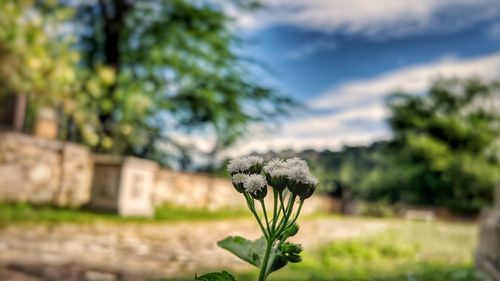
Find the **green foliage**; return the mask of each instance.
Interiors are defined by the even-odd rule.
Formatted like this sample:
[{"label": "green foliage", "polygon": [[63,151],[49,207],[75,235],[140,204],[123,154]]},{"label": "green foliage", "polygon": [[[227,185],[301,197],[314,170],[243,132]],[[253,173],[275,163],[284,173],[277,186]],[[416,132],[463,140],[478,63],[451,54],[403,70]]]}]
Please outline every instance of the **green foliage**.
[{"label": "green foliage", "polygon": [[[113,0],[81,4],[76,7],[77,11],[72,23],[86,31],[77,34],[87,76],[83,90],[86,94],[81,102],[88,110],[85,122],[81,120],[69,120],[79,124],[79,134],[68,134],[68,138],[84,142],[100,151],[135,155],[159,160],[163,159],[157,145],[168,143],[174,147],[182,145],[172,135],[172,131],[212,133],[217,137],[213,147],[214,152],[226,147],[243,133],[247,124],[284,111],[290,100],[259,84],[250,76],[247,61],[237,53],[240,41],[230,26],[231,20],[219,5],[203,1],[194,2],[185,0],[121,1]],[[242,0],[235,3],[240,7],[253,7],[253,1]]]},{"label": "green foliage", "polygon": [[[390,122],[395,134],[394,146],[388,158],[387,167],[384,172],[390,176],[381,182],[391,200],[414,204],[421,204],[447,207],[460,212],[476,212],[491,202],[492,192],[499,179],[500,167],[497,151],[500,132],[497,127],[500,121],[500,116],[495,109],[488,106],[498,95],[498,83],[486,84],[476,80],[444,80],[436,82],[427,95],[417,96],[402,94],[395,95],[390,99],[389,104],[393,113]],[[380,191],[381,187],[374,188]]]},{"label": "green foliage", "polygon": [[386,217],[384,218],[394,217],[396,214],[395,208],[389,204],[386,203],[381,201],[376,201],[378,202],[365,202],[359,203],[360,213],[362,215],[376,217]]},{"label": "green foliage", "polygon": [[72,38],[63,36],[59,26],[71,16],[71,10],[67,9],[52,10],[50,3],[41,4],[31,0],[5,0],[0,3],[0,59],[0,95],[11,94],[27,94],[37,104],[51,105],[63,103],[72,98],[78,88],[77,72],[75,66],[79,58],[78,53],[71,49]]},{"label": "green foliage", "polygon": [[[239,47],[243,44],[230,26],[232,20],[221,6],[208,1],[168,0],[138,1],[103,0],[70,2],[66,1],[5,0],[0,2],[0,94],[28,94],[35,112],[42,104],[56,107],[61,115],[60,134],[61,139],[85,143],[96,151],[139,156],[167,162],[165,148],[167,143],[171,157],[180,154],[179,158],[185,158],[187,150],[178,134],[210,134],[215,137],[211,155],[233,143],[245,130],[248,123],[261,121],[282,113],[292,104],[291,100],[262,85],[250,75],[250,61],[240,55]],[[234,0],[234,6],[243,9],[253,9],[257,7],[253,0]]]},{"label": "green foliage", "polygon": [[199,277],[195,277],[195,281],[236,281],[236,279],[229,273],[225,271],[221,271],[223,272],[218,272],[208,273],[203,275]]},{"label": "green foliage", "polygon": [[[264,236],[256,240],[251,241],[239,236],[230,236],[218,242],[218,246],[229,251],[243,260],[256,267],[260,268],[263,260],[267,242]],[[271,254],[273,258],[273,263],[269,272],[273,272],[282,268],[289,262],[296,263],[301,261],[300,253],[302,252],[302,246],[288,242],[283,242],[275,252]]]},{"label": "green foliage", "polygon": [[239,236],[231,236],[222,240],[217,243],[218,246],[229,251],[238,257],[254,266],[259,267],[261,266],[263,257],[265,251],[266,245],[266,240],[264,236],[254,241],[251,241]]},{"label": "green foliage", "polygon": [[367,200],[389,204],[400,203],[408,205],[416,205],[444,207],[463,214],[474,214],[491,203],[494,186],[500,181],[500,145],[500,117],[493,101],[499,99],[499,82],[486,83],[476,80],[443,80],[438,82],[424,95],[396,94],[387,101],[392,113],[389,122],[395,135],[392,141],[375,143],[367,147],[346,147],[338,152],[325,151],[321,152],[304,151],[297,154],[308,160],[321,181],[321,189],[328,191],[333,195],[347,199]]}]

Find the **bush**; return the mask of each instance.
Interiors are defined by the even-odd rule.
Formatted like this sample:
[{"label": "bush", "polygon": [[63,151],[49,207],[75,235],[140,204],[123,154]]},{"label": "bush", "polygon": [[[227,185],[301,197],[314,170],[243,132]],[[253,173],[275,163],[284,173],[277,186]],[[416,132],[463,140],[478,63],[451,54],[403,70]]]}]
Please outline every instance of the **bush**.
[{"label": "bush", "polygon": [[374,217],[382,217],[386,218],[390,217],[394,217],[397,213],[394,207],[384,202],[363,202],[365,203],[361,203],[359,207],[360,209],[359,213],[362,215]]}]

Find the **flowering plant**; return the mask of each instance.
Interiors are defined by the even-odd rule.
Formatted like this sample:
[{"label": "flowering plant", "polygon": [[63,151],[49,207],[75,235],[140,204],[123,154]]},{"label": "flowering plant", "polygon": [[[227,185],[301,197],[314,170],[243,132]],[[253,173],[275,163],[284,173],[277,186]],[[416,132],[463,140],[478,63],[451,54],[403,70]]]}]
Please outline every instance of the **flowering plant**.
[{"label": "flowering plant", "polygon": [[[253,241],[237,236],[228,237],[218,242],[219,247],[226,249],[245,261],[259,268],[258,281],[265,281],[269,274],[283,267],[288,263],[301,262],[300,254],[303,249],[300,245],[285,241],[296,234],[300,228],[296,223],[305,200],[311,196],[315,190],[318,183],[318,179],[311,175],[307,162],[299,158],[292,158],[285,161],[281,159],[274,159],[265,164],[262,157],[252,156],[246,156],[229,161],[227,168],[235,190],[243,195],[249,208],[256,220],[262,233],[262,237]],[[206,274],[195,279],[197,281],[212,281],[216,280],[227,281],[236,280],[227,271]],[[265,197],[269,194],[268,185],[272,191],[272,207],[266,206]]]}]

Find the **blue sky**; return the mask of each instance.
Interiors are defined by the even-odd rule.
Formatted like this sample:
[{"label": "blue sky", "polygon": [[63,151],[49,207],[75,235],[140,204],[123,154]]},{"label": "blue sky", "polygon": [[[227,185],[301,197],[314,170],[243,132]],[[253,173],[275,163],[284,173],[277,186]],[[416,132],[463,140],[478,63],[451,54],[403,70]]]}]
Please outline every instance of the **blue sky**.
[{"label": "blue sky", "polygon": [[500,0],[263,0],[267,8],[257,13],[250,14],[235,10],[229,10],[237,20],[239,30],[249,45],[244,51],[265,64],[272,71],[255,73],[259,78],[306,105],[309,110],[294,114],[271,130],[266,131],[257,125],[254,132],[231,149],[230,153],[237,154],[274,149],[338,149],[345,145],[362,145],[391,136],[385,121],[389,113],[384,104],[384,97],[398,89],[414,93],[424,92],[437,77],[466,77],[477,76],[487,79],[500,78]]},{"label": "blue sky", "polygon": [[318,95],[330,88],[350,80],[372,77],[388,72],[418,64],[436,60],[447,56],[459,58],[470,58],[499,51],[500,38],[494,38],[488,35],[488,31],[491,27],[491,23],[485,22],[469,26],[459,31],[438,34],[430,32],[421,34],[410,35],[399,38],[391,38],[380,40],[359,34],[324,33],[287,26],[273,26],[248,35],[253,46],[249,48],[252,55],[269,66],[279,88],[283,91],[300,100],[305,100]]}]

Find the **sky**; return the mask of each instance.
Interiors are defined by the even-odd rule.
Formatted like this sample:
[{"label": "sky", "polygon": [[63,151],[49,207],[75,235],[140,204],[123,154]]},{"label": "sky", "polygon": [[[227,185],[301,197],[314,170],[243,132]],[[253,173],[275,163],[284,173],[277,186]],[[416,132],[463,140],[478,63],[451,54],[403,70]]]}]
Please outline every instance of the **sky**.
[{"label": "sky", "polygon": [[228,10],[236,19],[238,31],[248,44],[244,52],[264,64],[267,70],[255,71],[256,78],[302,103],[306,109],[296,111],[266,131],[256,125],[250,133],[227,152],[234,155],[255,151],[264,152],[269,150],[296,149],[337,150],[346,145],[367,145],[374,141],[390,138],[390,130],[385,122],[389,113],[384,103],[384,97],[396,91],[406,91],[410,93],[423,93],[436,78],[443,77],[480,77],[486,79],[500,78],[500,0],[262,0],[267,8],[252,14],[234,10]]}]

